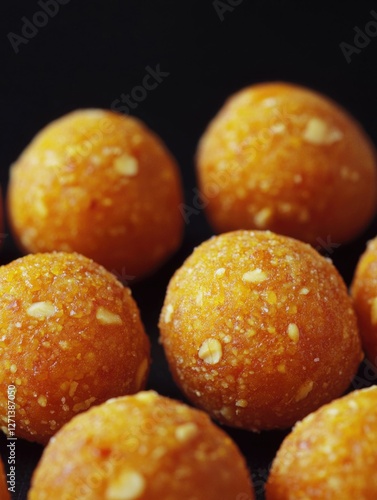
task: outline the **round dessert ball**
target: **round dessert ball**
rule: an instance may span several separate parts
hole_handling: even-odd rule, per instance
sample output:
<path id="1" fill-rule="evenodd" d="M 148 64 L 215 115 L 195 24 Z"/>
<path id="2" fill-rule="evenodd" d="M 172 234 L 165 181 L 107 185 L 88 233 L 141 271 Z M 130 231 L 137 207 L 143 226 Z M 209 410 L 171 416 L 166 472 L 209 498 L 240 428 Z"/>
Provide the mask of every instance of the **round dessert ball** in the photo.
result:
<path id="1" fill-rule="evenodd" d="M 5 473 L 3 465 L 1 458 L 0 459 L 0 499 L 3 500 L 10 500 L 10 496 L 7 485 Z"/>
<path id="2" fill-rule="evenodd" d="M 368 224 L 376 210 L 377 188 L 376 159 L 374 147 L 360 125 L 338 105 L 326 97 L 308 89 L 287 83 L 266 83 L 247 87 L 231 97 L 210 124 L 200 140 L 197 155 L 197 168 L 199 184 L 209 221 L 218 233 L 239 229 L 267 229 L 299 239 L 317 246 L 329 237 L 338 244 L 354 239 Z"/>
<path id="3" fill-rule="evenodd" d="M 37 135 L 11 168 L 8 202 L 9 219 L 15 236 L 22 250 L 29 253 L 54 251 L 76 251 L 93 259 L 129 282 L 150 273 L 163 263 L 180 246 L 183 229 L 183 220 L 180 210 L 182 192 L 179 172 L 176 162 L 160 139 L 137 119 L 108 111 L 90 109 L 73 112 L 51 123 Z"/>
<path id="4" fill-rule="evenodd" d="M 149 342 L 144 330 L 137 306 L 131 296 L 130 289 L 124 287 L 113 275 L 91 260 L 79 254 L 53 253 L 28 255 L 0 268 L 0 424 L 3 431 L 7 434 L 7 388 L 10 384 L 15 387 L 16 436 L 44 444 L 65 423 L 77 414 L 112 397 L 134 393 L 144 388 L 149 368 Z"/>
<path id="5" fill-rule="evenodd" d="M 299 241 L 266 231 L 236 231 L 215 237 L 201 244 L 185 262 L 170 281 L 160 319 L 161 338 L 174 379 L 191 402 L 210 413 L 214 418 L 225 424 L 257 431 L 263 429 L 286 428 L 323 404 L 342 394 L 350 384 L 362 358 L 355 316 L 345 285 L 332 263 L 320 255 L 310 246 Z"/>
<path id="6" fill-rule="evenodd" d="M 351 287 L 351 292 L 354 302 L 354 306 L 358 320 L 360 333 L 363 345 L 367 356 L 374 365 L 377 366 L 377 238 L 368 242 L 367 249 L 360 258 L 355 273 Z"/>
<path id="7" fill-rule="evenodd" d="M 208 416 L 204 413 L 150 391 L 111 400 L 76 417 L 62 428 L 46 448 L 32 479 L 28 500 L 49 500 L 53 498 L 72 500 L 79 498 L 94 500 L 219 500 L 254 500 L 254 494 L 244 459 L 236 446 L 226 434 L 211 422 Z"/>
<path id="8" fill-rule="evenodd" d="M 340 499 L 345 500 L 377 498 L 377 416 L 376 412 L 377 402 L 377 386 L 353 392 L 324 406 L 298 423 L 282 444 L 272 465 L 266 488 L 266 500 L 311 499 Z"/>

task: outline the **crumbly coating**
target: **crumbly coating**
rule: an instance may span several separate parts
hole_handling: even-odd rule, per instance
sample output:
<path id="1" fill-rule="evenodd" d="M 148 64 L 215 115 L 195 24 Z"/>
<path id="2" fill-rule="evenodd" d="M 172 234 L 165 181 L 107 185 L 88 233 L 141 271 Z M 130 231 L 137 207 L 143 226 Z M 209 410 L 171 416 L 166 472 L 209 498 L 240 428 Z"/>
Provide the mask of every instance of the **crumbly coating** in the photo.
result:
<path id="1" fill-rule="evenodd" d="M 367 248 L 360 258 L 355 273 L 351 287 L 351 294 L 353 298 L 355 311 L 357 315 L 362 342 L 367 356 L 372 363 L 377 367 L 377 238 L 368 242 Z"/>
<path id="2" fill-rule="evenodd" d="M 374 500 L 377 496 L 377 416 L 376 412 L 377 402 L 377 386 L 353 392 L 348 395 L 322 407 L 297 424 L 281 446 L 273 463 L 266 487 L 266 500 L 308 499 L 329 500 L 335 499 L 350 500 Z"/>
<path id="3" fill-rule="evenodd" d="M 3 464 L 1 458 L 0 459 L 0 499 L 3 500 L 10 500 L 10 496 L 7 485 L 6 480 Z"/>
<path id="4" fill-rule="evenodd" d="M 359 124 L 339 106 L 324 96 L 305 88 L 285 83 L 268 83 L 247 87 L 231 97 L 210 124 L 200 140 L 197 155 L 197 170 L 200 189 L 204 196 L 207 215 L 213 227 L 218 233 L 239 229 L 267 229 L 294 237 L 317 246 L 319 241 L 331 237 L 332 241 L 339 244 L 355 237 L 369 222 L 376 210 L 377 186 L 376 157 L 373 145 Z"/>
<path id="5" fill-rule="evenodd" d="M 124 287 L 111 273 L 89 259 L 78 254 L 54 253 L 28 255 L 0 268 L 0 427 L 7 434 L 7 387 L 13 384 L 16 388 L 16 436 L 44 444 L 65 423 L 77 414 L 112 397 L 136 392 L 144 388 L 149 368 L 149 341 L 144 331 L 137 306 L 131 296 L 130 289 Z"/>
<path id="6" fill-rule="evenodd" d="M 183 404 L 158 395 L 153 390 L 135 395 L 114 399 L 73 419 L 50 441 L 34 474 L 28 500 L 48 500 L 55 498 L 66 500 L 137 500 L 216 500 L 255 499 L 244 459 L 236 446 L 226 434 L 210 421 L 208 416 Z"/>
<path id="7" fill-rule="evenodd" d="M 224 424 L 255 430 L 288 427 L 323 404 L 342 394 L 350 383 L 362 358 L 355 316 L 344 282 L 330 261 L 319 255 L 312 247 L 299 241 L 266 231 L 236 231 L 215 237 L 201 244 L 174 275 L 169 284 L 159 323 L 162 342 L 174 379 L 189 399 Z"/>
<path id="8" fill-rule="evenodd" d="M 39 133 L 11 168 L 8 201 L 9 216 L 14 235 L 24 252 L 75 251 L 87 256 L 129 281 L 143 276 L 153 271 L 177 249 L 181 242 L 183 227 L 183 217 L 178 209 L 183 197 L 177 164 L 161 140 L 137 119 L 108 111 L 91 109 L 73 112 L 51 123 Z"/>

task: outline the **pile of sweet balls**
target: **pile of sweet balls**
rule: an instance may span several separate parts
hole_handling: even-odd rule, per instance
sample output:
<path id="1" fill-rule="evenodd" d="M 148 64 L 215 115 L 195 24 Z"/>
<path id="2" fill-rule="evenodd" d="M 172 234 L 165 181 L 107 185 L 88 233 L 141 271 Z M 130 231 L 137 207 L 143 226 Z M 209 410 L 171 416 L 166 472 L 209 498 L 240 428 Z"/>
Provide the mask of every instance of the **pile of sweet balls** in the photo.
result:
<path id="1" fill-rule="evenodd" d="M 356 269 L 350 293 L 333 264 L 313 248 L 321 240 L 345 243 L 360 235 L 371 222 L 377 207 L 377 174 L 375 149 L 360 125 L 335 102 L 311 90 L 282 82 L 249 86 L 230 98 L 204 132 L 199 144 L 196 159 L 199 191 L 206 200 L 206 214 L 217 235 L 199 245 L 170 280 L 159 324 L 162 342 L 173 378 L 194 408 L 145 389 L 150 365 L 150 345 L 130 290 L 112 274 L 118 269 L 138 281 L 153 272 L 180 247 L 184 227 L 182 187 L 177 163 L 159 137 L 137 119 L 102 110 L 80 110 L 58 119 L 42 130 L 11 167 L 6 209 L 12 232 L 25 256 L 0 267 L 0 426 L 7 433 L 7 388 L 11 382 L 15 388 L 16 436 L 47 445 L 33 477 L 28 499 L 155 500 L 253 500 L 255 495 L 245 460 L 231 438 L 211 420 L 250 431 L 294 428 L 283 442 L 272 465 L 266 488 L 266 499 L 330 498 L 357 499 L 377 498 L 377 386 L 344 395 L 365 355 L 374 366 L 377 362 L 377 239 L 370 242 Z M 1 499 L 7 499 L 6 484 L 0 484 Z"/>

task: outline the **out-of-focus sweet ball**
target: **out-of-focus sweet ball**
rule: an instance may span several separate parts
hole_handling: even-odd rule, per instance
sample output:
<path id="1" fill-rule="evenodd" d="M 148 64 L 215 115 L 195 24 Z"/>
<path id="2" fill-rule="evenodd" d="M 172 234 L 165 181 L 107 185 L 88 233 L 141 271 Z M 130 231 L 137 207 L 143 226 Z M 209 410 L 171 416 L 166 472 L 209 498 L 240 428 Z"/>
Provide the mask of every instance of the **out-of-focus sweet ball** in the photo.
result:
<path id="1" fill-rule="evenodd" d="M 345 110 L 325 96 L 306 88 L 286 83 L 266 83 L 247 87 L 231 97 L 210 124 L 200 140 L 197 155 L 197 168 L 199 184 L 208 219 L 218 233 L 239 229 L 267 229 L 299 239 L 316 246 L 329 238 L 338 244 L 354 239 L 368 224 L 376 211 L 377 189 L 377 178 L 375 149 L 363 129 Z"/>
<path id="2" fill-rule="evenodd" d="M 377 498 L 377 416 L 376 412 L 377 402 L 377 387 L 356 391 L 321 408 L 298 423 L 282 444 L 273 463 L 266 489 L 266 500 L 321 499 L 334 499 L 351 500 L 358 499 L 371 500 Z"/>
<path id="3" fill-rule="evenodd" d="M 134 118 L 102 110 L 78 110 L 51 123 L 40 132 L 11 167 L 8 203 L 9 219 L 19 246 L 26 252 L 75 251 L 87 256 L 129 281 L 142 277 L 157 269 L 180 245 L 183 231 L 183 220 L 180 210 L 182 195 L 180 176 L 176 162 L 160 139 L 142 123 Z"/>
<path id="4" fill-rule="evenodd" d="M 358 320 L 360 333 L 363 345 L 367 356 L 374 366 L 377 366 L 377 238 L 368 242 L 367 248 L 360 258 L 355 273 L 351 287 L 351 293 L 353 297 L 354 305 Z"/>
<path id="5" fill-rule="evenodd" d="M 253 490 L 244 459 L 236 446 L 229 437 L 212 422 L 206 414 L 152 392 L 143 392 L 136 395 L 114 399 L 78 416 L 61 429 L 46 448 L 33 477 L 28 500 L 36 500 L 89 498 L 93 500 L 204 500 L 254 500 Z"/>

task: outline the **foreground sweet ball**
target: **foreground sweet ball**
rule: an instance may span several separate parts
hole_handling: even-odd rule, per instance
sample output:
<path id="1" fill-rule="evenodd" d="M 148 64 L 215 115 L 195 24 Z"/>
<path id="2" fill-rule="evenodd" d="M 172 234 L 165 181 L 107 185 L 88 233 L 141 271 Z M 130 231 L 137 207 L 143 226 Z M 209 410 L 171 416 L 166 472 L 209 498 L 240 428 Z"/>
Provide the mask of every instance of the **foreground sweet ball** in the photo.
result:
<path id="1" fill-rule="evenodd" d="M 213 238 L 200 245 L 175 274 L 169 284 L 160 320 L 161 337 L 174 379 L 189 399 L 223 423 L 252 430 L 286 428 L 323 404 L 340 395 L 349 385 L 361 360 L 361 351 L 354 311 L 344 283 L 333 265 L 308 245 L 293 239 L 268 232 L 236 231 Z"/>
<path id="2" fill-rule="evenodd" d="M 143 392 L 136 395 L 114 399 L 75 418 L 62 428 L 46 448 L 33 477 L 28 500 L 48 500 L 55 497 L 67 500 L 82 498 L 93 500 L 190 500 L 219 500 L 254 499 L 252 488 L 244 460 L 236 446 L 227 435 L 212 423 L 208 416 L 183 404 L 158 395 L 153 392 Z"/>
<path id="3" fill-rule="evenodd" d="M 361 338 L 367 356 L 374 365 L 377 366 L 377 237 L 368 243 L 366 251 L 361 257 L 357 266 L 351 288 L 351 292 L 354 302 L 354 306 L 358 319 Z"/>
<path id="4" fill-rule="evenodd" d="M 138 309 L 130 293 L 115 277 L 101 266 L 78 254 L 58 253 L 28 255 L 0 268 L 0 422 L 3 431 L 7 434 L 7 387 L 15 386 L 16 422 L 17 436 L 44 444 L 65 423 L 77 414 L 112 397 L 136 392 L 144 388 L 149 367 L 149 343 L 141 322 Z"/>
<path id="5" fill-rule="evenodd" d="M 223 232 L 238 229 L 268 229 L 300 239 L 316 246 L 318 242 L 331 236 L 332 241 L 340 243 L 350 240 L 360 233 L 370 221 L 376 209 L 377 186 L 376 160 L 374 147 L 358 123 L 341 108 L 329 99 L 309 89 L 285 83 L 268 83 L 247 87 L 231 97 L 211 123 L 200 141 L 197 157 L 197 166 L 200 189 L 205 198 L 207 217 L 217 232 Z"/>
<path id="6" fill-rule="evenodd" d="M 81 110 L 69 114 L 53 122 L 39 133 L 11 168 L 8 203 L 10 223 L 21 248 L 26 252 L 75 251 L 87 256 L 128 280 L 141 277 L 153 271 L 177 249 L 181 241 L 183 226 L 183 219 L 179 207 L 182 201 L 180 178 L 176 163 L 161 140 L 139 121 L 133 118 L 102 110 Z"/>
<path id="7" fill-rule="evenodd" d="M 303 498 L 330 499 L 340 498 L 345 500 L 377 498 L 377 416 L 376 412 L 377 402 L 377 386 L 353 392 L 321 408 L 298 423 L 282 444 L 273 463 L 266 489 L 266 500 L 283 500 Z"/>
<path id="8" fill-rule="evenodd" d="M 10 500 L 10 496 L 7 485 L 6 478 L 3 465 L 1 458 L 0 459 L 0 499 L 3 500 Z"/>

